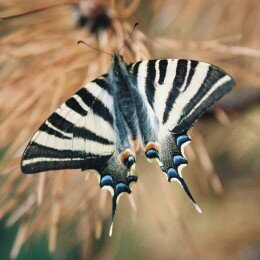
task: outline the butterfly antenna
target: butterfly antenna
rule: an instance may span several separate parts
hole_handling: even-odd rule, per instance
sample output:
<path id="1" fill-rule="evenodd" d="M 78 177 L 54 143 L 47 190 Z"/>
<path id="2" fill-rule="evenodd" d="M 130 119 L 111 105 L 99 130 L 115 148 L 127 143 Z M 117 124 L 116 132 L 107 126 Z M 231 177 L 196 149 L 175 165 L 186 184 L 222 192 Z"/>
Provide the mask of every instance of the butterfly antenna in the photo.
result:
<path id="1" fill-rule="evenodd" d="M 125 45 L 126 45 L 128 41 L 131 37 L 135 29 L 139 24 L 137 21 L 134 25 L 134 26 L 131 33 L 130 33 L 128 37 L 124 42 L 122 46 L 120 48 L 118 52 L 119 54 L 120 52 Z"/>
<path id="2" fill-rule="evenodd" d="M 81 43 L 86 45 L 91 48 L 99 52 L 107 54 L 111 56 L 112 57 L 114 56 L 112 54 L 102 50 L 94 47 L 87 43 L 81 40 L 77 42 L 77 44 L 81 44 Z"/>

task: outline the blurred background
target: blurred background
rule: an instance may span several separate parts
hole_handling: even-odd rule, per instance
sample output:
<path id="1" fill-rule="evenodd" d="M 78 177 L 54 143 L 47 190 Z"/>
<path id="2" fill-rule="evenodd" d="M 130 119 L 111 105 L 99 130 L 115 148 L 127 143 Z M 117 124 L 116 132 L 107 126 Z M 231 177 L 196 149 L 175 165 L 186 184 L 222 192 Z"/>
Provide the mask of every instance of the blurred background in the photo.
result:
<path id="1" fill-rule="evenodd" d="M 260 6 L 258 0 L 222 0 L 216 1 L 196 0 L 154 0 L 66 1 L 0 0 L 0 205 L 0 259 L 16 258 L 21 259 L 187 259 L 260 259 L 260 209 L 259 205 L 260 135 L 260 65 Z M 191 132 L 192 141 L 185 152 L 190 163 L 182 173 L 204 214 L 198 214 L 177 183 L 169 184 L 156 165 L 147 165 L 142 154 L 138 155 L 138 183 L 134 186 L 132 198 L 125 196 L 120 200 L 112 238 L 108 237 L 111 209 L 111 198 L 107 191 L 101 191 L 95 177 L 88 173 L 77 170 L 57 171 L 28 176 L 22 174 L 20 168 L 21 155 L 32 135 L 53 111 L 83 85 L 108 70 L 111 60 L 110 56 L 83 45 L 77 45 L 77 41 L 83 40 L 95 47 L 112 53 L 122 45 L 138 20 L 139 24 L 121 53 L 128 63 L 144 59 L 181 58 L 200 60 L 217 65 L 227 71 L 237 82 L 237 87 L 204 115 Z"/>

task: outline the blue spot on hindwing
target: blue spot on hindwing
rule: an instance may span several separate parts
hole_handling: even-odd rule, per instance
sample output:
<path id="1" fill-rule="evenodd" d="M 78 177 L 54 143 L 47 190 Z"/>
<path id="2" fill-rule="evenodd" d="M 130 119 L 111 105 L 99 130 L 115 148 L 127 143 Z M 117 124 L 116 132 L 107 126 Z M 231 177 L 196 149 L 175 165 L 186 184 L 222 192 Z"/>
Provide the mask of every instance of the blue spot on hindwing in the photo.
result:
<path id="1" fill-rule="evenodd" d="M 176 143 L 178 147 L 179 147 L 185 143 L 186 142 L 190 141 L 190 138 L 186 135 L 181 135 L 177 137 Z"/>
<path id="2" fill-rule="evenodd" d="M 137 182 L 138 177 L 133 175 L 131 175 L 127 177 L 127 183 L 128 187 L 132 182 Z"/>
<path id="3" fill-rule="evenodd" d="M 181 177 L 179 175 L 177 171 L 178 170 L 176 170 L 173 168 L 169 168 L 167 172 L 168 177 L 168 181 L 171 181 L 172 178 L 177 178 L 177 179 Z"/>
<path id="4" fill-rule="evenodd" d="M 147 151 L 146 150 L 145 156 L 146 154 L 146 157 L 150 159 L 156 158 L 160 157 L 158 156 L 158 152 L 154 149 L 151 149 Z"/>
<path id="5" fill-rule="evenodd" d="M 115 190 L 116 196 L 123 192 L 131 193 L 131 190 L 129 186 L 132 182 L 137 182 L 138 177 L 133 175 L 128 176 L 126 182 L 127 183 L 121 182 L 116 184 L 116 183 L 112 176 L 110 175 L 106 175 L 101 178 L 100 185 L 101 188 L 105 186 L 110 186 Z"/>
<path id="6" fill-rule="evenodd" d="M 108 175 L 104 175 L 106 176 L 103 176 L 100 182 L 100 187 L 103 187 L 108 185 L 112 187 L 114 187 L 114 181 L 112 177 L 113 176 Z"/>
<path id="7" fill-rule="evenodd" d="M 125 159 L 124 164 L 129 170 L 130 168 L 135 162 L 135 157 L 130 155 L 131 156 L 129 156 Z"/>
<path id="8" fill-rule="evenodd" d="M 182 156 L 180 155 L 177 155 L 173 156 L 172 160 L 175 166 L 177 167 L 182 164 L 187 164 L 187 160 Z"/>
<path id="9" fill-rule="evenodd" d="M 117 197 L 120 193 L 124 192 L 131 193 L 131 191 L 128 185 L 124 183 L 118 183 L 116 186 L 115 193 Z"/>

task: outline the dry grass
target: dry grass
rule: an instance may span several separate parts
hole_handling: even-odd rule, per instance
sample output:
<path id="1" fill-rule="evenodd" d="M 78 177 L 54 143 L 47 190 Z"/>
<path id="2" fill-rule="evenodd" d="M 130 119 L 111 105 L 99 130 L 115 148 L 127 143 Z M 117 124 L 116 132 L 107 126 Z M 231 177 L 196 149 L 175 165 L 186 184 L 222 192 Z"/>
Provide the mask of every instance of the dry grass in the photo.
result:
<path id="1" fill-rule="evenodd" d="M 7 226 L 11 226 L 19 220 L 21 224 L 10 256 L 16 257 L 24 243 L 43 233 L 49 234 L 49 252 L 57 250 L 59 255 L 65 255 L 64 247 L 69 248 L 81 243 L 83 258 L 111 259 L 115 256 L 126 259 L 147 257 L 165 259 L 171 258 L 184 259 L 231 259 L 244 258 L 251 253 L 250 249 L 260 238 L 259 209 L 256 198 L 260 196 L 256 186 L 258 167 L 256 155 L 259 150 L 259 108 L 255 103 L 259 98 L 259 58 L 260 54 L 258 17 L 259 9 L 257 0 L 241 1 L 176 1 L 172 0 L 156 1 L 130 1 L 129 6 L 123 1 L 97 1 L 108 10 L 112 23 L 110 28 L 95 35 L 86 28 L 80 30 L 75 28 L 72 8 L 62 1 L 42 1 L 40 6 L 29 0 L 19 1 L 2 1 L 0 17 L 26 13 L 26 15 L 0 22 L 0 76 L 1 80 L 0 95 L 0 143 L 5 152 L 1 160 L 0 193 L 0 219 L 8 215 Z M 131 198 L 124 197 L 119 207 L 114 237 L 106 242 L 102 250 L 95 252 L 94 248 L 95 240 L 108 233 L 102 231 L 103 221 L 110 213 L 111 208 L 110 195 L 99 189 L 97 181 L 92 175 L 83 174 L 79 171 L 61 171 L 28 176 L 22 175 L 20 171 L 20 158 L 28 140 L 50 113 L 85 83 L 106 72 L 110 64 L 110 56 L 76 44 L 79 39 L 108 52 L 118 49 L 132 30 L 132 26 L 136 20 L 141 24 L 122 51 L 127 62 L 150 58 L 185 58 L 202 60 L 221 66 L 237 80 L 237 90 L 221 102 L 215 111 L 217 121 L 202 121 L 193 131 L 193 143 L 187 151 L 190 164 L 184 175 L 205 211 L 201 217 L 197 215 L 180 189 L 167 183 L 156 167 L 143 163 L 137 168 L 140 178 Z M 44 8 L 57 4 L 61 6 L 53 8 Z M 30 10 L 46 9 L 39 12 L 30 12 Z M 224 183 L 224 194 L 220 180 Z M 245 110 L 249 103 L 251 110 Z M 243 96 L 245 103 L 240 101 Z"/>

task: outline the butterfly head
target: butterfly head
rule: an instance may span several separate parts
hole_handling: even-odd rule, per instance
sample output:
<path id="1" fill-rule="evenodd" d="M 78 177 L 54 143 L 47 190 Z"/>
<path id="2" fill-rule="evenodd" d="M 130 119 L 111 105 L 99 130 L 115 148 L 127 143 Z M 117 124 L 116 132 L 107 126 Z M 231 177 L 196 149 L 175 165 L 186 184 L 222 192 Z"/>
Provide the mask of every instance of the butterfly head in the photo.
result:
<path id="1" fill-rule="evenodd" d="M 125 63 L 123 58 L 119 53 L 115 53 L 112 58 L 112 62 L 109 74 L 110 74 L 110 77 L 115 77 L 113 78 L 118 79 L 120 77 L 124 76 L 124 73 L 125 75 L 127 71 L 126 68 L 126 63 Z"/>
<path id="2" fill-rule="evenodd" d="M 112 59 L 112 63 L 114 64 L 117 64 L 124 63 L 123 57 L 117 52 L 113 55 Z"/>

